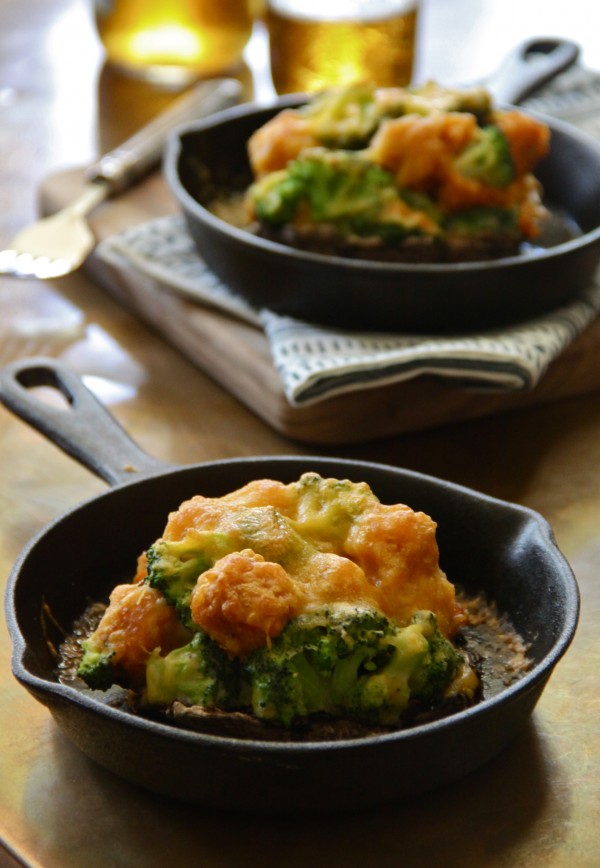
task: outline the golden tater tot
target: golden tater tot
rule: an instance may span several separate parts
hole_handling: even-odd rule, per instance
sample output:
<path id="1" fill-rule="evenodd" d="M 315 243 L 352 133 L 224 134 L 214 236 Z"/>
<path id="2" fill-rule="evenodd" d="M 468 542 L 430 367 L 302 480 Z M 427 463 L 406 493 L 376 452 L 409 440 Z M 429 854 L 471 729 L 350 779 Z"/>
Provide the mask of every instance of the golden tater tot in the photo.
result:
<path id="1" fill-rule="evenodd" d="M 222 647 L 232 655 L 242 655 L 263 646 L 280 633 L 286 623 L 300 611 L 303 601 L 302 591 L 280 565 L 266 560 L 249 549 L 227 555 L 215 563 L 213 567 L 200 575 L 191 596 L 191 611 L 194 622 L 203 629 Z"/>
<path id="2" fill-rule="evenodd" d="M 258 176 L 285 168 L 289 162 L 297 157 L 304 149 L 317 146 L 319 142 L 310 128 L 310 122 L 293 110 L 284 110 L 270 121 L 256 131 L 248 141 L 248 153 L 253 172 Z"/>
<path id="3" fill-rule="evenodd" d="M 369 580 L 379 592 L 381 608 L 385 614 L 401 623 L 406 623 L 418 608 L 434 611 L 441 632 L 448 636 L 456 631 L 456 609 L 454 588 L 440 568 L 435 522 L 423 512 L 416 512 L 404 505 L 389 506 L 374 502 L 353 525 L 344 549 L 361 566 Z"/>
<path id="4" fill-rule="evenodd" d="M 173 607 L 169 606 L 161 593 L 145 584 L 120 584 L 112 590 L 109 604 L 93 636 L 94 649 L 113 652 L 112 662 L 116 670 L 124 672 L 134 681 L 144 681 L 146 661 L 152 650 L 159 647 L 164 654 L 189 641 L 190 633 L 179 620 Z"/>

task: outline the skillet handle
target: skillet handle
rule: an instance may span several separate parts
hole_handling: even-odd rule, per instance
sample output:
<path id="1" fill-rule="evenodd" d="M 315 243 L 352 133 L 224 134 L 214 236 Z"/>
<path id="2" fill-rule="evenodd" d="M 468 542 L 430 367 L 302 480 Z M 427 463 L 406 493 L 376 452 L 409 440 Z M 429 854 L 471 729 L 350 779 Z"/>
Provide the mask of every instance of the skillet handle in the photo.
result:
<path id="1" fill-rule="evenodd" d="M 168 469 L 169 465 L 145 453 L 129 436 L 114 418 L 87 388 L 79 377 L 54 359 L 40 357 L 18 360 L 0 370 L 0 402 L 75 459 L 112 486 L 143 476 L 147 476 Z M 67 400 L 68 407 L 58 406 L 43 401 L 30 390 L 41 386 L 54 388 Z"/>
<path id="2" fill-rule="evenodd" d="M 580 49 L 577 44 L 566 39 L 548 37 L 532 39 L 524 42 L 508 55 L 497 70 L 483 82 L 498 104 L 518 104 L 560 73 L 574 64 L 579 57 Z"/>

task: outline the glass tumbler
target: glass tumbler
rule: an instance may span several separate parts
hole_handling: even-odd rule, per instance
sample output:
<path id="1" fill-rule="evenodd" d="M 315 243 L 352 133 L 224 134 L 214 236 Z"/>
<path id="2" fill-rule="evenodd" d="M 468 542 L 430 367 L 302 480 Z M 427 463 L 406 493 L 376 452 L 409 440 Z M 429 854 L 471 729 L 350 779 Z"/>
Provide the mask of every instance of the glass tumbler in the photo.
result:
<path id="1" fill-rule="evenodd" d="M 196 78 L 227 72 L 241 63 L 244 48 L 250 37 L 253 23 L 252 0 L 93 0 L 97 30 L 106 52 L 106 60 L 121 70 L 152 81 L 175 84 Z"/>
<path id="2" fill-rule="evenodd" d="M 269 35 L 271 71 L 274 87 L 278 93 L 306 92 L 361 81 L 368 81 L 380 87 L 407 85 L 411 80 L 414 63 L 418 0 L 267 0 L 266 17 Z"/>

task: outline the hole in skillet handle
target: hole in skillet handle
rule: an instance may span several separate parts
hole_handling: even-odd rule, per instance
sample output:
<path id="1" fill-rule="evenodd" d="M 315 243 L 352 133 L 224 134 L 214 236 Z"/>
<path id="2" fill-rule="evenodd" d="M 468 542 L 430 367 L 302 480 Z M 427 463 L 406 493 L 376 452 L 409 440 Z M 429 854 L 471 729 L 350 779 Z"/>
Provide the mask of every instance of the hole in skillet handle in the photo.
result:
<path id="1" fill-rule="evenodd" d="M 168 469 L 169 465 L 145 453 L 130 437 L 76 374 L 54 359 L 41 357 L 16 360 L 0 371 L 0 403 L 51 441 L 67 454 L 112 486 Z M 43 400 L 35 391 L 39 386 L 56 390 L 60 402 Z"/>
<path id="2" fill-rule="evenodd" d="M 574 64 L 580 56 L 580 46 L 569 40 L 560 38 L 547 37 L 531 39 L 520 44 L 508 55 L 495 72 L 485 79 L 482 83 L 492 94 L 496 103 L 516 105 L 532 95 L 562 72 Z"/>

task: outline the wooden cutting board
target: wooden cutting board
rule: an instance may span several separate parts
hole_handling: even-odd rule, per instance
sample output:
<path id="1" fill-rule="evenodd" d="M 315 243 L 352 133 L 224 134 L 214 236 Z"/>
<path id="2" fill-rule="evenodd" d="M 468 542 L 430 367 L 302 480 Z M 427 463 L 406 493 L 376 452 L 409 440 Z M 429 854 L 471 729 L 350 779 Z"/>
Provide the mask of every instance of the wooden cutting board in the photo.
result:
<path id="1" fill-rule="evenodd" d="M 401 383 L 371 388 L 330 398 L 308 407 L 293 407 L 287 400 L 272 362 L 267 341 L 260 330 L 221 313 L 192 303 L 162 289 L 146 278 L 128 279 L 92 255 L 84 267 L 96 283 L 110 293 L 277 431 L 297 441 L 320 444 L 347 444 L 364 442 L 411 431 L 417 431 L 531 406 L 547 403 L 600 390 L 600 320 L 596 321 L 550 368 L 538 386 L 531 391 L 501 394 L 460 387 L 447 380 L 427 376 Z M 93 213 L 90 222 L 99 240 L 135 224 L 177 212 L 177 206 L 158 172 L 121 197 L 106 202 Z M 82 170 L 72 170 L 48 177 L 39 191 L 42 213 L 51 213 L 74 198 L 82 186 Z"/>

